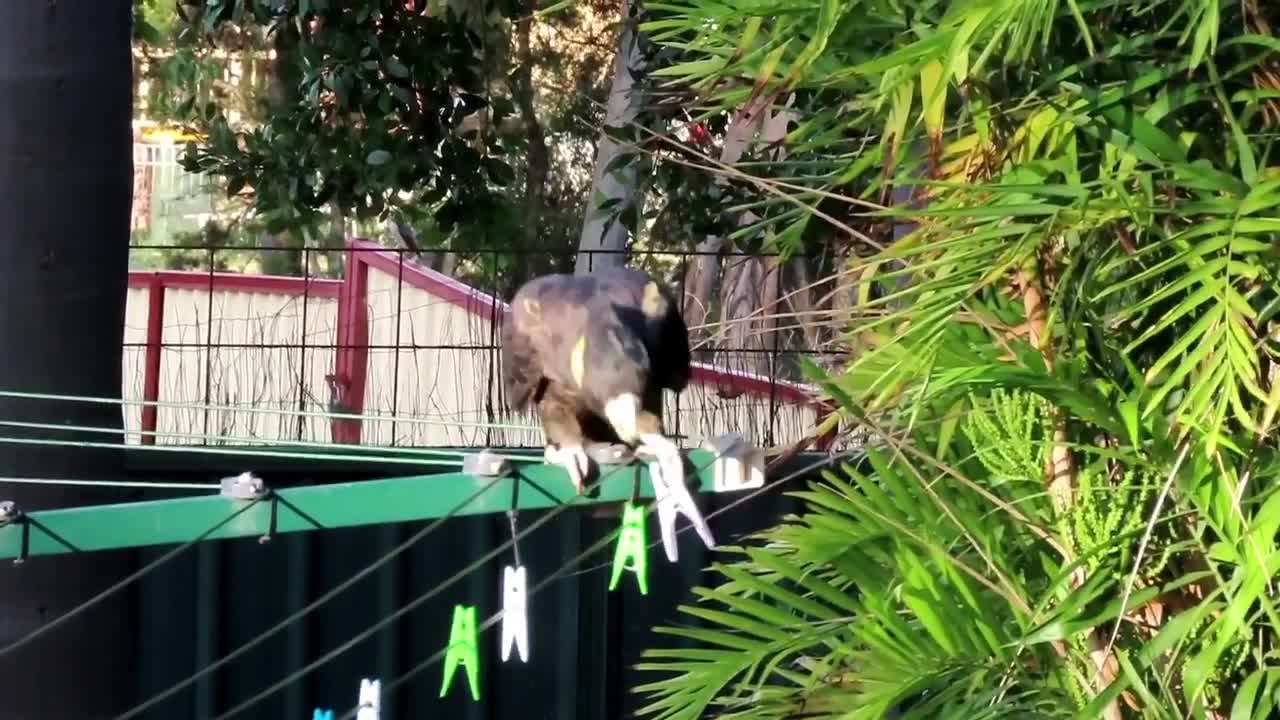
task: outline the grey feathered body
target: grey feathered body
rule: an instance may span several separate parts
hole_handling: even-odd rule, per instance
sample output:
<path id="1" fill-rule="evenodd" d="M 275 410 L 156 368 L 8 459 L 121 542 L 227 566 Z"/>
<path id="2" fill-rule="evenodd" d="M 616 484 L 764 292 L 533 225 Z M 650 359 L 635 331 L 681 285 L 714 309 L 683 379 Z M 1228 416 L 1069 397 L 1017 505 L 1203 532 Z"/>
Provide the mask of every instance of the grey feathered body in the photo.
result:
<path id="1" fill-rule="evenodd" d="M 606 403 L 626 392 L 641 397 L 647 432 L 661 432 L 663 389 L 681 392 L 689 382 L 690 352 L 687 330 L 676 303 L 644 273 L 627 267 L 580 275 L 547 275 L 528 282 L 516 292 L 502 329 L 502 364 L 507 407 L 520 411 L 531 403 L 537 406 L 549 441 L 556 444 L 615 443 L 621 441 L 604 417 Z M 575 346 L 578 350 L 580 377 L 575 377 Z"/>

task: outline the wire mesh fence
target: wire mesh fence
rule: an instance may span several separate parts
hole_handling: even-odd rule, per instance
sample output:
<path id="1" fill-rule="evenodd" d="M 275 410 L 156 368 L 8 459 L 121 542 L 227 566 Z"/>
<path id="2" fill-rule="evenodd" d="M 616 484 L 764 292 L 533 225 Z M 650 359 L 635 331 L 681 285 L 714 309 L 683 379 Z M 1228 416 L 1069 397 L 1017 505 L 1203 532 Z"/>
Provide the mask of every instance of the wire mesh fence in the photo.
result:
<path id="1" fill-rule="evenodd" d="M 206 247 L 207 265 L 182 271 L 131 271 L 123 355 L 125 419 L 129 442 L 232 444 L 294 441 L 347 442 L 386 446 L 539 447 L 544 439 L 534 415 L 507 413 L 501 387 L 500 322 L 513 286 L 531 273 L 530 253 L 498 249 L 473 250 L 442 259 L 355 239 L 340 249 L 253 248 L 253 253 L 301 252 L 301 276 L 219 272 L 218 253 L 245 253 L 244 247 Z M 668 393 L 665 411 L 668 428 L 689 447 L 712 435 L 738 431 L 756 445 L 780 445 L 801 440 L 830 410 L 799 377 L 801 357 L 829 363 L 831 352 L 805 346 L 805 318 L 779 318 L 777 289 L 751 312 L 737 315 L 745 331 L 727 331 L 734 324 L 716 316 L 717 297 L 696 299 L 714 307 L 702 323 L 690 323 L 696 361 L 690 386 L 681 394 Z M 695 253 L 631 251 L 629 262 L 657 275 L 690 305 L 682 282 Z M 315 278 L 313 255 L 339 256 L 341 277 Z M 144 249 L 153 254 L 167 248 L 149 244 Z"/>

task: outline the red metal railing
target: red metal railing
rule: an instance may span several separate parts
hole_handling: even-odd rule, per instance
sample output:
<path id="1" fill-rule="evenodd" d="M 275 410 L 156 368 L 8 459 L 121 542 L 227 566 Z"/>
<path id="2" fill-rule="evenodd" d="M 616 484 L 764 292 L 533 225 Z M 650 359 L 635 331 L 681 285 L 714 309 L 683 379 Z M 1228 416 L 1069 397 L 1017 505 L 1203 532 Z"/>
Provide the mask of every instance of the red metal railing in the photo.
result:
<path id="1" fill-rule="evenodd" d="M 161 369 L 166 293 L 166 289 L 205 290 L 209 292 L 254 292 L 267 294 L 334 298 L 339 296 L 345 285 L 342 281 L 231 273 L 176 271 L 130 271 L 128 281 L 129 288 L 144 288 L 148 290 L 148 299 L 141 424 L 142 444 L 155 444 L 158 410 L 156 403 L 160 398 Z"/>
<path id="2" fill-rule="evenodd" d="M 509 308 L 505 302 L 442 273 L 401 258 L 400 254 L 363 239 L 350 240 L 342 280 L 316 279 L 214 272 L 134 271 L 129 274 L 129 287 L 148 289 L 148 301 L 141 423 L 143 443 L 154 444 L 157 425 L 157 405 L 160 394 L 166 289 L 203 290 L 209 292 L 247 292 L 337 299 L 336 341 L 331 372 L 326 377 L 331 393 L 331 411 L 360 416 L 364 410 L 368 373 L 370 319 L 368 315 L 369 273 L 371 268 L 387 274 L 481 318 L 500 323 Z M 723 392 L 775 397 L 781 403 L 810 406 L 818 411 L 819 422 L 835 410 L 832 405 L 815 397 L 803 385 L 695 363 L 691 375 L 694 382 L 709 385 Z M 334 443 L 360 444 L 362 435 L 361 419 L 335 418 L 330 423 Z M 835 435 L 829 433 L 815 443 L 821 448 L 829 445 Z"/>

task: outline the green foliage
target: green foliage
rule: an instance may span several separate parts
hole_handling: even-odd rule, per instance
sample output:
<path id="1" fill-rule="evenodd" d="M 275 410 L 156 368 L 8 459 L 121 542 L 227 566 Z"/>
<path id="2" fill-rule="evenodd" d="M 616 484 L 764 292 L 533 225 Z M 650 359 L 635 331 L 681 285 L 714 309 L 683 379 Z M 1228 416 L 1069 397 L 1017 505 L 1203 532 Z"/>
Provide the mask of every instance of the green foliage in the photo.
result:
<path id="1" fill-rule="evenodd" d="M 170 34 L 178 17 L 177 3 L 171 0 L 134 0 L 132 7 L 133 15 L 133 39 L 152 46 L 162 45 Z"/>
<path id="2" fill-rule="evenodd" d="M 1018 391 L 1009 392 L 997 387 L 984 402 L 975 396 L 970 394 L 970 407 L 964 416 L 964 430 L 978 460 L 994 480 L 1015 482 L 1042 482 L 1048 453 L 1047 434 L 1050 405 L 1042 398 L 1034 393 Z"/>
<path id="3" fill-rule="evenodd" d="M 160 121 L 186 121 L 192 104 L 213 102 L 216 97 L 213 88 L 215 83 L 222 75 L 222 63 L 202 56 L 194 47 L 178 47 L 168 56 L 157 60 L 148 75 L 151 83 L 145 96 L 142 100 L 150 117 Z"/>
<path id="4" fill-rule="evenodd" d="M 1129 544 L 1115 544 L 1114 539 L 1120 537 L 1139 537 L 1150 515 L 1160 479 L 1158 475 L 1143 468 L 1127 468 L 1119 470 L 1091 464 L 1078 474 L 1077 501 L 1065 519 L 1066 528 L 1063 535 L 1074 555 L 1083 559 L 1092 574 L 1114 558 L 1116 580 L 1123 580 L 1123 571 L 1132 565 L 1132 548 Z M 1149 560 L 1140 568 L 1146 580 L 1157 576 L 1166 567 L 1170 547 L 1151 547 L 1159 557 L 1155 562 Z"/>
<path id="5" fill-rule="evenodd" d="M 705 99 L 708 115 L 740 107 L 753 90 L 793 97 L 804 112 L 786 144 L 826 160 L 830 172 L 798 176 L 740 202 L 768 215 L 779 238 L 799 238 L 832 220 L 866 230 L 881 247 L 841 268 L 843 289 L 856 303 L 840 320 L 854 354 L 845 369 L 813 376 L 842 408 L 875 436 L 868 468 L 832 477 L 806 494 L 808 511 L 760 537 L 721 588 L 697 591 L 721 604 L 699 629 L 672 630 L 695 649 L 654 654 L 645 668 L 669 677 L 646 685 L 652 717 L 699 717 L 710 708 L 743 718 L 805 717 L 878 718 L 893 705 L 907 718 L 1000 717 L 1269 718 L 1280 695 L 1274 577 L 1280 565 L 1280 474 L 1276 422 L 1280 407 L 1280 173 L 1273 150 L 1280 54 L 1273 11 L 1255 3 L 1004 0 L 980 3 L 680 0 L 654 8 L 654 42 L 680 48 L 681 62 L 664 72 Z M 909 205 L 867 208 L 905 186 L 917 190 Z M 765 588 L 792 579 L 825 583 L 770 597 Z M 742 187 L 782 176 L 784 169 L 769 167 Z M 1114 664 L 1101 674 L 1091 654 Z"/>
<path id="6" fill-rule="evenodd" d="M 383 222 L 389 215 L 416 233 L 418 247 L 451 252 L 450 266 L 459 277 L 500 293 L 532 274 L 569 269 L 591 180 L 592 142 L 607 88 L 612 49 L 607 36 L 596 37 L 591 30 L 616 17 L 615 6 L 598 1 L 540 11 L 531 26 L 529 67 L 520 61 L 511 14 L 517 6 L 454 2 L 385 3 L 366 6 L 367 22 L 334 17 L 362 9 L 334 3 L 176 3 L 145 0 L 135 5 L 135 53 L 146 90 L 138 99 L 138 117 L 186 127 L 200 136 L 185 161 L 233 195 L 215 201 L 214 217 L 229 230 L 225 240 L 245 248 L 226 252 L 230 266 L 301 275 L 303 246 L 338 246 L 341 231 L 401 243 Z M 149 265 L 199 266 L 209 258 L 196 250 L 143 251 Z M 336 91 L 355 84 L 395 100 L 390 116 L 355 97 L 339 105 Z M 436 53 L 433 33 L 451 33 L 452 56 Z M 388 13 L 399 25 L 376 36 L 370 30 Z M 535 137 L 545 145 L 544 163 L 533 169 Z M 407 106 L 395 98 L 407 92 L 426 101 Z M 330 272 L 341 265 L 335 261 L 310 272 Z M 454 85 L 454 69 L 464 73 L 465 86 Z M 450 97 L 465 98 L 471 105 L 452 107 Z M 417 146 L 443 136 L 435 150 Z M 408 78 L 397 78 L 401 68 L 417 68 Z M 531 84 L 524 86 L 521 73 L 531 68 Z M 385 67 L 371 68 L 368 63 L 386 57 Z M 337 204 L 342 225 L 334 224 L 333 205 Z M 494 248 L 510 248 L 512 254 L 494 254 Z M 526 244 L 544 252 L 521 252 Z"/>
<path id="7" fill-rule="evenodd" d="M 914 460 L 871 451 L 868 469 L 846 466 L 795 496 L 805 499 L 808 512 L 762 534 L 760 546 L 732 550 L 744 560 L 712 567 L 726 581 L 714 589 L 695 589 L 703 602 L 680 608 L 707 628 L 658 628 L 659 633 L 696 640 L 700 647 L 648 650 L 642 669 L 676 674 L 638 688 L 654 696 L 645 714 L 663 718 L 699 718 L 703 708 L 715 707 L 722 717 L 779 718 L 879 718 L 896 706 L 906 717 L 955 718 L 991 717 L 995 700 L 1009 716 L 1072 717 L 1067 690 L 1073 681 L 1052 658 L 1051 639 L 1034 637 L 1034 631 L 1048 619 L 1033 601 L 1053 597 L 1058 566 L 1049 563 L 1030 573 L 1021 554 L 1040 544 L 1030 524 L 1009 511 L 983 517 L 978 511 L 986 503 L 978 490 L 947 486 L 936 469 L 923 470 Z"/>
<path id="8" fill-rule="evenodd" d="M 191 147 L 183 166 L 225 178 L 228 194 L 249 193 L 256 213 L 267 221 L 272 231 L 313 224 L 320 210 L 331 203 L 359 219 L 381 216 L 389 209 L 419 205 L 430 207 L 438 226 L 446 233 L 513 179 L 500 139 L 483 122 L 466 129 L 462 123 L 483 110 L 495 126 L 512 111 L 510 101 L 489 99 L 481 67 L 486 52 L 474 17 L 453 11 L 425 12 L 401 1 L 351 4 L 314 0 L 299 2 L 228 2 L 208 2 L 201 17 L 192 21 L 209 34 L 229 23 L 263 25 L 275 36 L 282 86 L 260 126 L 235 128 L 215 105 L 195 110 L 207 140 Z M 512 2 L 472 8 L 483 21 L 487 12 L 513 13 Z"/>

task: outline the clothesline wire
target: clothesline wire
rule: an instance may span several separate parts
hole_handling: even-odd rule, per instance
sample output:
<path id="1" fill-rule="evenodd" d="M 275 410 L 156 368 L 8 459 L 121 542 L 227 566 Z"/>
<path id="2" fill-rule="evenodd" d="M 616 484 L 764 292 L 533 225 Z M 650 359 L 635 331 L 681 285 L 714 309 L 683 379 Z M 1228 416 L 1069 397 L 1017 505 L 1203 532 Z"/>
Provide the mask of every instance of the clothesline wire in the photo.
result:
<path id="1" fill-rule="evenodd" d="M 493 488 L 504 478 L 499 476 L 486 483 L 441 517 L 430 523 L 370 564 L 272 627 L 258 634 L 235 649 L 183 680 L 160 692 L 121 715 L 117 716 L 117 720 L 134 717 L 242 655 L 288 627 L 368 576 L 406 550 L 438 530 L 447 521 L 479 497 Z"/>
<path id="2" fill-rule="evenodd" d="M 458 460 L 474 451 L 446 448 L 429 448 L 374 446 L 298 440 L 265 440 L 260 438 L 165 431 L 129 431 L 144 436 L 200 440 L 217 440 L 221 442 L 246 444 L 215 446 L 222 448 L 243 449 L 244 454 L 252 455 L 260 451 L 262 444 L 268 444 L 268 448 L 295 448 L 321 450 L 327 448 L 341 449 L 346 453 L 353 453 L 361 459 L 373 462 L 389 462 L 399 464 L 419 464 L 429 461 L 438 463 L 438 459 Z M 119 435 L 123 434 L 119 428 L 101 426 L 0 420 L 0 427 L 8 427 L 48 431 Z M 508 460 L 530 462 L 542 462 L 539 456 L 495 453 Z M 343 453 L 320 452 L 307 454 L 301 453 L 294 454 L 310 459 L 324 459 L 342 455 Z M 115 448 L 149 450 L 157 445 L 138 445 L 119 442 L 110 444 Z M 211 446 L 193 445 L 170 445 L 183 450 L 198 453 Z M 23 438 L 13 438 L 19 442 Z M 386 456 L 405 456 L 400 458 Z"/>
<path id="3" fill-rule="evenodd" d="M 833 461 L 852 454 L 854 450 L 846 450 L 833 457 L 814 461 L 773 482 L 768 482 L 719 509 L 708 514 L 705 518 L 708 522 L 716 517 L 757 497 L 783 486 L 789 482 Z M 554 582 L 569 574 L 568 570 L 611 543 L 621 533 L 621 528 L 617 528 L 533 586 L 527 593 L 527 599 L 531 599 L 534 595 Z M 383 693 L 389 692 L 442 660 L 447 653 L 447 647 L 438 651 L 393 680 L 379 685 Z M 501 620 L 504 611 L 498 610 L 477 627 L 477 638 Z M 358 712 L 358 705 L 345 713 L 338 720 L 352 720 Z M 288 685 L 302 675 L 302 671 L 297 671 L 276 686 Z M 693 528 L 692 524 L 686 525 L 676 530 L 676 537 Z M 242 708 L 219 716 L 216 720 L 224 720 Z M 653 511 L 653 504 L 644 509 L 646 517 Z M 662 541 L 658 540 L 648 546 L 647 550 L 651 550 Z"/>
<path id="4" fill-rule="evenodd" d="M 550 519 L 566 506 L 562 506 L 555 511 L 546 514 L 517 535 L 456 573 L 442 583 L 432 588 L 339 646 L 216 717 L 215 720 L 226 720 L 250 708 L 356 645 L 476 570 L 481 566 L 509 549 L 520 538 Z M 583 553 L 563 565 L 553 574 L 536 585 L 529 595 L 545 587 L 558 576 L 614 540 L 621 530 L 615 529 Z M 712 518 L 830 461 L 825 458 L 813 465 L 792 473 L 774 483 L 768 483 L 707 517 Z M 440 651 L 383 688 L 393 688 L 417 672 L 424 670 L 444 656 L 447 649 Z M 697 468 L 700 473 L 720 459 L 722 452 L 717 452 L 712 458 Z M 484 622 L 483 628 L 491 627 L 501 616 L 501 611 Z M 646 516 L 654 510 L 651 504 L 643 510 Z M 624 466 L 611 471 L 615 472 L 632 469 Z M 687 526 L 677 531 L 677 536 L 691 527 Z"/>
<path id="5" fill-rule="evenodd" d="M 0 485 L 13 484 L 24 485 L 46 485 L 129 488 L 200 490 L 220 490 L 220 485 L 216 483 L 189 483 L 157 481 L 107 481 L 60 478 L 0 477 Z"/>
<path id="6" fill-rule="evenodd" d="M 279 458 L 341 462 L 379 463 L 405 466 L 440 465 L 450 465 L 461 464 L 451 460 L 447 461 L 380 456 L 372 453 L 313 453 L 297 451 L 263 449 L 247 446 L 134 445 L 83 440 L 65 440 L 42 438 L 21 438 L 0 436 L 0 444 L 63 447 L 90 449 L 127 449 L 133 451 L 164 453 L 179 453 Z M 517 462 L 532 463 L 542 463 L 543 457 L 534 455 L 501 455 L 506 459 Z M 471 453 L 457 451 L 460 457 Z"/>
<path id="7" fill-rule="evenodd" d="M 492 559 L 504 553 L 514 546 L 518 541 L 568 508 L 571 504 L 565 503 L 550 512 L 544 514 L 508 540 L 395 611 L 328 652 L 220 715 L 214 720 L 224 720 L 248 709 L 363 641 L 383 628 L 463 579 Z M 617 466 L 602 474 L 596 481 L 587 485 L 574 498 L 580 497 L 616 473 L 629 471 L 634 472 L 636 468 L 629 466 Z M 720 459 L 722 452 L 717 452 L 711 459 L 697 468 L 699 473 Z M 115 720 L 126 720 L 127 716 L 121 716 Z"/>
<path id="8" fill-rule="evenodd" d="M 107 599 L 175 558 L 194 545 L 200 542 L 256 505 L 262 498 L 250 501 L 193 538 L 179 545 L 132 573 L 115 584 L 90 598 L 84 602 L 6 646 L 0 649 L 0 658 L 28 644 L 37 638 L 57 628 Z"/>
<path id="9" fill-rule="evenodd" d="M 541 431 L 540 426 L 532 424 L 495 423 L 472 421 L 439 420 L 409 416 L 390 416 L 293 409 L 284 409 L 170 401 L 114 398 L 106 397 L 0 390 L 0 398 L 5 398 L 129 406 L 154 407 L 160 409 L 201 410 L 294 417 L 317 418 L 335 420 L 356 420 L 372 422 L 396 422 L 400 424 L 433 426 L 454 428 L 497 429 L 524 431 Z"/>

